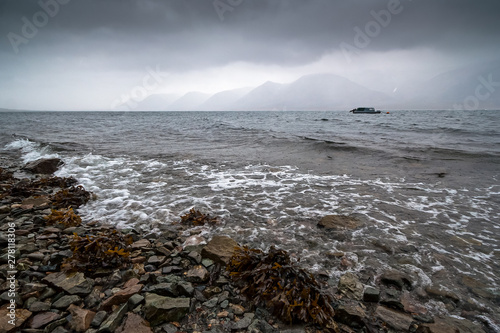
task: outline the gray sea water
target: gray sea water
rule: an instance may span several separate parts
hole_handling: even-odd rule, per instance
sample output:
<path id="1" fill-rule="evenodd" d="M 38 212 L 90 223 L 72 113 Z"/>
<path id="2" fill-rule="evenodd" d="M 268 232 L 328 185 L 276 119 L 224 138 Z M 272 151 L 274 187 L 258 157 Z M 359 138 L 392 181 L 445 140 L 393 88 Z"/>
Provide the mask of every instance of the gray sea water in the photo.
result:
<path id="1" fill-rule="evenodd" d="M 424 303 L 430 311 L 459 315 L 463 309 L 471 309 L 499 321 L 500 298 L 500 111 L 400 111 L 374 115 L 356 115 L 344 112 L 0 112 L 0 145 L 2 154 L 19 154 L 23 162 L 56 155 L 66 163 L 56 175 L 74 177 L 98 198 L 79 210 L 85 221 L 98 220 L 121 227 L 156 232 L 193 207 L 220 217 L 221 223 L 216 228 L 200 227 L 201 235 L 227 234 L 243 244 L 263 248 L 276 245 L 297 255 L 308 269 L 325 272 L 335 280 L 347 270 L 356 271 L 369 284 L 385 269 L 398 269 L 413 275 L 420 289 L 429 286 L 454 292 L 462 299 L 455 309 L 435 300 Z M 316 227 L 319 218 L 329 214 L 342 214 L 357 217 L 364 225 L 358 229 L 339 232 L 326 232 Z M 351 265 L 343 266 L 337 252 L 344 253 Z"/>

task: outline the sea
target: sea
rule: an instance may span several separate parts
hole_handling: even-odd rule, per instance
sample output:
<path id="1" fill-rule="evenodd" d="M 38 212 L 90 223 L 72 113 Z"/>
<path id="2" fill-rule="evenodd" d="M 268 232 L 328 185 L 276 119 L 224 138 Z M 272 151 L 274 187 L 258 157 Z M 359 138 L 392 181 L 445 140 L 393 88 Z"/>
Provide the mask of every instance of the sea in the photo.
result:
<path id="1" fill-rule="evenodd" d="M 412 275 L 415 291 L 431 288 L 456 295 L 460 301 L 428 299 L 421 301 L 431 313 L 444 313 L 459 316 L 468 311 L 499 326 L 500 315 L 500 111 L 425 111 L 396 110 L 379 114 L 353 114 L 346 111 L 330 112 L 275 111 L 271 112 L 0 112 L 0 154 L 14 156 L 24 163 L 42 158 L 58 157 L 65 163 L 55 175 L 74 178 L 96 197 L 78 211 L 85 222 L 97 220 L 124 229 L 132 229 L 145 233 L 159 234 L 165 226 L 175 223 L 192 208 L 219 218 L 219 225 L 197 227 L 195 231 L 208 239 L 216 234 L 230 236 L 241 244 L 263 249 L 275 246 L 287 250 L 306 268 L 329 277 L 333 285 L 344 272 L 354 271 L 366 285 L 374 285 L 382 272 L 393 269 Z M 318 228 L 318 220 L 327 215 L 346 215 L 357 219 L 361 225 L 354 229 L 331 231 Z"/>

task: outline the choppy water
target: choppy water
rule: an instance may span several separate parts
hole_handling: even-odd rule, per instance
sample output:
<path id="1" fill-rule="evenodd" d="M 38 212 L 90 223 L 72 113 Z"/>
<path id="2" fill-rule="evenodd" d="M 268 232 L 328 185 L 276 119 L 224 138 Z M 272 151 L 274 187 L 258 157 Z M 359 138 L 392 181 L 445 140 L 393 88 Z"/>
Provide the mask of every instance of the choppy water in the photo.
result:
<path id="1" fill-rule="evenodd" d="M 500 111 L 394 111 L 390 114 L 372 115 L 354 115 L 347 112 L 260 112 L 78 113 L 0 113 L 0 142 L 4 153 L 20 152 L 24 162 L 42 157 L 57 156 L 66 161 L 58 176 L 74 176 L 98 198 L 79 211 L 87 221 L 98 219 L 121 227 L 155 231 L 173 221 L 193 207 L 221 217 L 222 224 L 215 228 L 201 228 L 203 234 L 228 234 L 242 243 L 264 248 L 274 244 L 296 253 L 306 267 L 327 272 L 334 278 L 342 274 L 340 262 L 334 252 L 344 252 L 353 265 L 348 269 L 369 277 L 391 267 L 414 274 L 421 287 L 432 285 L 452 291 L 496 321 L 500 308 Z M 359 229 L 337 233 L 325 232 L 316 227 L 318 220 L 326 214 L 342 214 L 356 216 L 364 225 Z M 453 311 L 440 304 L 429 304 L 433 311 Z"/>

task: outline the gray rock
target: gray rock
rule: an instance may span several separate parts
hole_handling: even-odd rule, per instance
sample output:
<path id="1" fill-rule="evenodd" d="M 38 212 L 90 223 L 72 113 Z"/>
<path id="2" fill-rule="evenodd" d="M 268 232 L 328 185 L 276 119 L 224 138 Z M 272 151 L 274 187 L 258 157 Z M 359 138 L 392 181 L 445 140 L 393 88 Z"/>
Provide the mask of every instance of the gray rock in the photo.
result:
<path id="1" fill-rule="evenodd" d="M 92 290 L 94 285 L 94 280 L 87 278 L 85 278 L 84 274 L 80 272 L 76 273 L 59 272 L 59 273 L 50 274 L 42 280 L 58 288 L 62 289 L 68 293 L 72 295 L 85 295 L 89 294 Z"/>
<path id="2" fill-rule="evenodd" d="M 190 298 L 170 298 L 151 293 L 146 293 L 145 304 L 143 308 L 146 319 L 154 326 L 166 321 L 180 321 L 188 312 L 190 308 Z"/>
<path id="3" fill-rule="evenodd" d="M 210 308 L 212 308 L 216 306 L 218 302 L 218 298 L 216 297 L 214 297 L 209 300 L 203 303 L 203 306 Z"/>
<path id="4" fill-rule="evenodd" d="M 123 304 L 123 305 L 114 311 L 100 326 L 97 332 L 100 333 L 111 332 L 115 332 L 117 328 L 120 324 L 128 310 L 128 304 Z"/>
<path id="5" fill-rule="evenodd" d="M 65 310 L 70 306 L 68 305 L 79 303 L 82 299 L 77 295 L 67 295 L 62 297 L 53 303 L 52 306 L 53 308 Z"/>
<path id="6" fill-rule="evenodd" d="M 44 174 L 52 174 L 56 171 L 57 171 L 59 166 L 62 164 L 62 160 L 58 158 L 51 158 L 49 159 L 41 159 L 27 163 L 24 167 L 24 169 L 33 172 L 31 173 Z"/>
<path id="7" fill-rule="evenodd" d="M 366 286 L 364 290 L 363 297 L 363 301 L 368 302 L 373 302 L 377 303 L 379 301 L 380 297 L 380 291 L 378 288 L 370 286 Z"/>
<path id="8" fill-rule="evenodd" d="M 189 282 L 185 281 L 180 281 L 177 285 L 177 290 L 180 295 L 186 296 L 190 297 L 194 295 L 194 289 L 193 285 Z"/>
<path id="9" fill-rule="evenodd" d="M 411 316 L 401 312 L 381 306 L 378 306 L 375 312 L 375 316 L 384 322 L 390 327 L 394 329 L 399 332 L 406 332 L 408 331 L 413 320 Z"/>
<path id="10" fill-rule="evenodd" d="M 252 322 L 255 315 L 254 313 L 246 313 L 243 318 L 236 322 L 232 322 L 231 327 L 232 330 L 242 330 L 247 328 Z"/>
<path id="11" fill-rule="evenodd" d="M 36 301 L 29 306 L 29 311 L 34 312 L 42 312 L 49 311 L 51 307 L 51 305 L 47 303 L 38 301 Z"/>
<path id="12" fill-rule="evenodd" d="M 91 326 L 96 328 L 100 327 L 100 326 L 106 317 L 107 316 L 107 312 L 105 311 L 101 311 L 97 312 L 93 319 L 91 323 Z"/>
<path id="13" fill-rule="evenodd" d="M 380 296 L 380 303 L 392 308 L 398 309 L 403 311 L 404 310 L 404 306 L 401 301 L 401 292 L 397 290 L 388 288 L 389 289 L 384 289 Z"/>
<path id="14" fill-rule="evenodd" d="M 139 294 L 135 294 L 129 298 L 128 302 L 130 306 L 130 308 L 134 308 L 139 304 L 143 302 L 145 298 L 143 296 Z"/>
<path id="15" fill-rule="evenodd" d="M 169 296 L 173 297 L 178 295 L 177 290 L 177 284 L 173 283 L 158 283 L 160 284 L 153 285 L 148 288 L 148 292 L 149 292 L 163 296 Z"/>

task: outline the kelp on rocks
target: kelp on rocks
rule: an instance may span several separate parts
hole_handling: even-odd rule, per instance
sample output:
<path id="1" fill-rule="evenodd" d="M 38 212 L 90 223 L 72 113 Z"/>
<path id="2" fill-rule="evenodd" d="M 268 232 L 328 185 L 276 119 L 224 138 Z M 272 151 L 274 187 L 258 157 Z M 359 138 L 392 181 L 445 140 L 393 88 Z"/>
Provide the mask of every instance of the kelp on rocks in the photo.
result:
<path id="1" fill-rule="evenodd" d="M 315 323 L 331 331 L 337 332 L 338 328 L 333 318 L 335 313 L 332 306 L 333 297 L 322 290 L 321 286 L 311 273 L 297 266 L 291 259 L 287 252 L 271 247 L 267 253 L 257 249 L 251 249 L 247 247 L 238 247 L 227 268 L 234 281 L 243 287 L 241 291 L 257 304 L 264 304 L 276 315 L 288 322 L 292 323 L 296 322 Z"/>
<path id="2" fill-rule="evenodd" d="M 58 210 L 52 209 L 51 214 L 44 217 L 48 224 L 56 224 L 58 223 L 63 225 L 67 228 L 70 227 L 75 227 L 80 226 L 82 221 L 80 216 L 74 213 L 73 208 L 64 209 Z"/>
<path id="3" fill-rule="evenodd" d="M 86 191 L 84 187 L 80 185 L 76 186 L 72 186 L 68 188 L 65 188 L 59 191 L 52 196 L 51 195 L 51 200 L 53 204 L 56 208 L 62 208 L 66 207 L 77 208 L 86 203 L 90 200 L 90 192 Z"/>
<path id="4" fill-rule="evenodd" d="M 181 217 L 181 223 L 183 224 L 187 224 L 197 226 L 209 224 L 207 225 L 214 225 L 218 223 L 218 221 L 217 217 L 212 217 L 208 214 L 204 214 L 199 211 L 194 209 L 195 208 L 191 208 L 189 212 Z"/>
<path id="5" fill-rule="evenodd" d="M 125 235 L 115 229 L 99 231 L 96 235 L 90 235 L 80 236 L 75 233 L 73 239 L 70 243 L 70 247 L 73 253 L 72 257 L 65 260 L 63 267 L 68 270 L 74 270 L 94 273 L 101 268 L 107 269 L 112 268 L 118 268 L 126 266 L 130 264 L 130 246 L 133 241 L 130 235 Z"/>

